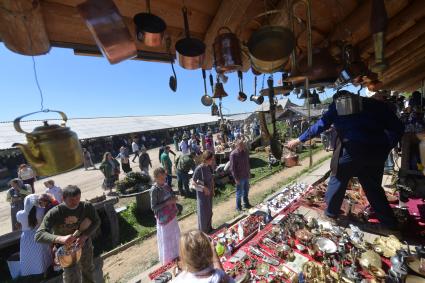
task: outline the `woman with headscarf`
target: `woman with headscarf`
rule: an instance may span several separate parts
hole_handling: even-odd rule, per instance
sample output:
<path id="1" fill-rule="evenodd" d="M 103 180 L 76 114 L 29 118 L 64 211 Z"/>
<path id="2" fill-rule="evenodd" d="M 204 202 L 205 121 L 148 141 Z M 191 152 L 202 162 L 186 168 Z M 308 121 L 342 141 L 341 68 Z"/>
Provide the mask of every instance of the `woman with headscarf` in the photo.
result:
<path id="1" fill-rule="evenodd" d="M 46 194 L 38 195 L 32 194 L 25 197 L 24 204 L 24 209 L 19 211 L 16 216 L 18 221 L 21 225 L 22 232 L 20 240 L 20 276 L 43 275 L 52 264 L 53 260 L 50 245 L 46 244 L 37 243 L 34 238 L 38 227 L 39 227 L 46 212 L 46 207 L 52 206 L 52 198 Z"/>
<path id="2" fill-rule="evenodd" d="M 24 184 L 22 180 L 18 178 L 10 180 L 9 184 L 10 188 L 7 192 L 6 201 L 10 203 L 11 219 L 12 227 L 12 231 L 18 230 L 16 217 L 16 213 L 24 208 L 24 199 L 26 196 L 31 194 L 31 188 L 29 184 Z"/>
<path id="3" fill-rule="evenodd" d="M 195 170 L 193 174 L 193 182 L 192 186 L 196 188 L 197 202 L 198 229 L 205 233 L 211 232 L 212 228 L 212 202 L 214 194 L 214 179 L 213 172 L 214 154 L 210 151 L 206 150 L 202 155 L 202 162 Z"/>
<path id="4" fill-rule="evenodd" d="M 103 174 L 105 178 L 102 186 L 104 189 L 108 189 L 110 190 L 108 194 L 108 195 L 112 195 L 112 190 L 115 185 L 115 183 L 119 178 L 120 170 L 118 161 L 114 158 L 113 158 L 111 153 L 109 152 L 105 152 L 102 162 L 100 166 L 100 169 Z"/>

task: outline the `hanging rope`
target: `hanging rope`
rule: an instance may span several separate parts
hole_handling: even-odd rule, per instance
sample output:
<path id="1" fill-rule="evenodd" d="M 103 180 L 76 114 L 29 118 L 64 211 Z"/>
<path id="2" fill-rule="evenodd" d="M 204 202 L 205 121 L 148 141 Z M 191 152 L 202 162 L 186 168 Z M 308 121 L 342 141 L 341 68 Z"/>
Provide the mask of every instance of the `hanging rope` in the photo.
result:
<path id="1" fill-rule="evenodd" d="M 49 110 L 47 109 L 46 111 L 44 108 L 44 99 L 43 92 L 40 85 L 38 77 L 36 62 L 34 56 L 35 55 L 31 55 L 32 61 L 33 63 L 32 68 L 33 66 L 33 71 L 34 77 L 38 91 L 39 91 L 40 99 L 40 111 L 44 111 L 48 112 Z M 27 19 L 25 15 L 24 18 L 24 25 L 28 35 L 29 39 L 30 48 L 31 54 L 33 50 L 32 38 L 31 33 L 27 25 Z"/>

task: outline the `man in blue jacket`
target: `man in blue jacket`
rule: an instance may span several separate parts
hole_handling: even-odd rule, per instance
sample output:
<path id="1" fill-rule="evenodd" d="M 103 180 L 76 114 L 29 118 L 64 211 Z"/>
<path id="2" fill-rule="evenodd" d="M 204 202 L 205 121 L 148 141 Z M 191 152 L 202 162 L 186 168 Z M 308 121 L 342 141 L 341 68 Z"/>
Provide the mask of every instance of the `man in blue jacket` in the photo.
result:
<path id="1" fill-rule="evenodd" d="M 332 171 L 325 197 L 327 207 L 325 214 L 331 218 L 338 218 L 349 180 L 353 177 L 358 177 L 369 202 L 376 213 L 381 224 L 375 229 L 390 230 L 398 230 L 398 224 L 381 185 L 383 174 L 384 164 L 390 150 L 395 147 L 402 137 L 404 130 L 403 124 L 385 103 L 369 98 L 362 98 L 362 109 L 359 113 L 348 115 L 338 115 L 335 103 L 330 104 L 328 111 L 313 125 L 298 138 L 289 142 L 288 146 L 292 148 L 318 135 L 329 128 L 333 123 L 338 136 L 337 148 L 335 149 L 331 164 Z M 334 98 L 340 95 L 355 95 L 344 90 L 338 92 Z"/>

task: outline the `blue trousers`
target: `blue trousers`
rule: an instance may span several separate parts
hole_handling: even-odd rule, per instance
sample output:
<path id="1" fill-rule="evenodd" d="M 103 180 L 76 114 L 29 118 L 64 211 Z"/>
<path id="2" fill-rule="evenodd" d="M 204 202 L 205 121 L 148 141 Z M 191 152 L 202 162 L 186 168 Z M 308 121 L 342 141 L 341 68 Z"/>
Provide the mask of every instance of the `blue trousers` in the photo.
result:
<path id="1" fill-rule="evenodd" d="M 241 203 L 241 198 L 243 198 L 244 205 L 247 206 L 249 205 L 248 195 L 249 191 L 249 179 L 241 179 L 238 185 L 236 185 L 236 205 L 237 209 L 241 209 L 242 208 Z"/>
<path id="2" fill-rule="evenodd" d="M 353 177 L 358 177 L 368 200 L 370 204 L 376 213 L 378 218 L 381 223 L 390 227 L 394 227 L 397 225 L 397 221 L 387 199 L 384 191 L 381 185 L 383 174 L 383 170 L 385 159 L 381 158 L 374 158 L 372 153 L 368 158 L 360 158 L 354 159 L 344 150 L 340 158 L 339 159 L 337 172 L 335 176 L 331 176 L 330 179 L 325 197 L 327 208 L 325 212 L 329 217 L 334 217 L 339 215 L 349 180 Z"/>
<path id="3" fill-rule="evenodd" d="M 178 189 L 181 195 L 188 195 L 190 194 L 189 183 L 189 175 L 187 172 L 183 172 L 179 170 L 176 171 L 176 172 L 178 184 Z"/>
<path id="4" fill-rule="evenodd" d="M 166 178 L 166 182 L 171 188 L 172 186 L 172 175 L 167 175 Z"/>

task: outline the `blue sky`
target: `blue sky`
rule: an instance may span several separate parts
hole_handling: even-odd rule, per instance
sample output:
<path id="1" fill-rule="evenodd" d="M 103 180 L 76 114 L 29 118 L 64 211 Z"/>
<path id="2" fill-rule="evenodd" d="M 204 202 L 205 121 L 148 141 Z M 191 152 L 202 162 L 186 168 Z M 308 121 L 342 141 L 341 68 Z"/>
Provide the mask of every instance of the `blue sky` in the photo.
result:
<path id="1" fill-rule="evenodd" d="M 189 71 L 176 66 L 178 82 L 178 89 L 176 93 L 172 92 L 168 86 L 169 76 L 173 73 L 169 64 L 129 60 L 111 66 L 105 58 L 97 57 L 76 56 L 71 49 L 53 48 L 48 55 L 35 57 L 39 81 L 44 95 L 44 104 L 46 108 L 64 111 L 70 118 L 93 117 L 105 117 L 139 115 L 179 114 L 190 113 L 209 113 L 209 108 L 204 107 L 199 100 L 204 93 L 201 70 Z M 0 42 L 0 95 L 2 99 L 0 115 L 0 121 L 10 121 L 18 116 L 40 110 L 40 97 L 35 83 L 31 57 L 13 53 Z M 237 73 L 230 73 L 228 82 L 224 86 L 229 96 L 223 99 L 223 114 L 247 112 L 254 110 L 256 106 L 253 102 L 247 101 L 242 103 L 237 100 L 238 86 Z M 253 76 L 250 71 L 244 74 L 244 92 L 249 95 L 253 93 Z M 303 103 L 291 93 L 291 100 L 299 104 Z M 261 85 L 262 77 L 258 77 L 257 92 Z M 322 100 L 331 94 L 331 90 L 321 96 Z M 207 91 L 211 95 L 211 89 L 207 80 Z M 36 118 L 45 118 L 47 114 L 39 114 Z"/>

